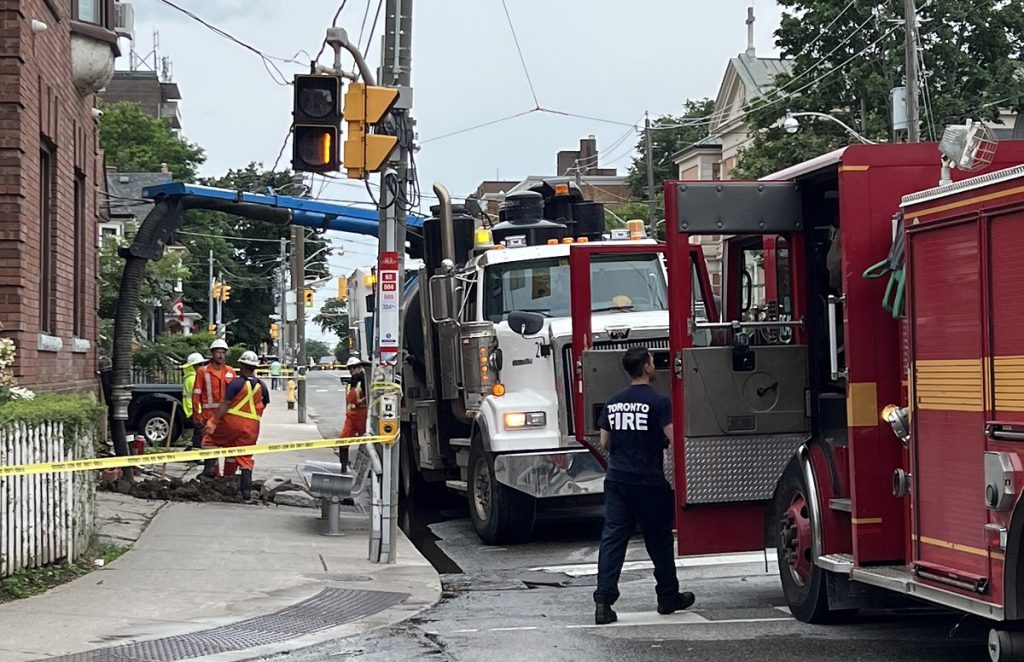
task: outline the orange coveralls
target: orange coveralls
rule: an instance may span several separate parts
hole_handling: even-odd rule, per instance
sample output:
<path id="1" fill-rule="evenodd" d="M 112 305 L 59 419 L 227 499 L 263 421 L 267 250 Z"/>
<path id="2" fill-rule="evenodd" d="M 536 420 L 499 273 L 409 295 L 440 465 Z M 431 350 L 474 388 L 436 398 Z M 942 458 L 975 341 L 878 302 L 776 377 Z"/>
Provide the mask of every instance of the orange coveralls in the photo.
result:
<path id="1" fill-rule="evenodd" d="M 260 380 L 253 378 L 245 378 L 243 385 L 231 401 L 228 410 L 219 422 L 215 422 L 216 428 L 203 438 L 203 447 L 233 447 L 255 445 L 259 436 L 261 416 L 265 408 L 266 388 Z M 225 475 L 234 475 L 236 466 L 251 471 L 254 467 L 253 456 L 249 455 L 225 459 Z"/>
<path id="2" fill-rule="evenodd" d="M 236 377 L 234 370 L 226 364 L 219 367 L 215 366 L 211 363 L 200 367 L 196 371 L 196 375 L 192 397 L 194 412 L 199 412 L 200 425 L 201 429 L 211 420 L 222 402 L 227 384 Z M 225 463 L 225 475 L 233 475 L 237 468 L 234 458 L 226 458 Z M 216 468 L 219 476 L 219 461 Z"/>
<path id="3" fill-rule="evenodd" d="M 346 417 L 339 437 L 346 438 L 363 436 L 366 432 L 368 409 L 365 403 L 360 403 L 364 398 L 363 386 L 364 380 L 356 380 L 354 385 L 350 385 L 346 394 Z"/>

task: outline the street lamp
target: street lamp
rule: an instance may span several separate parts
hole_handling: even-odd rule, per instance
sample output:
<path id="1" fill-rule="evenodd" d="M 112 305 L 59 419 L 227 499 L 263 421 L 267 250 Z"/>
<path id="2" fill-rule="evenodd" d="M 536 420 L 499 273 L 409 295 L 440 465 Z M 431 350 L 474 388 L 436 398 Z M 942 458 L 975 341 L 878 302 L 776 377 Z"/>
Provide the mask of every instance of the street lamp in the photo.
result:
<path id="1" fill-rule="evenodd" d="M 861 135 L 847 124 L 829 114 L 809 111 L 805 112 L 792 112 L 788 111 L 782 125 L 784 129 L 787 133 L 794 134 L 799 131 L 800 124 L 796 117 L 813 117 L 826 119 L 838 124 L 842 127 L 851 135 L 862 143 L 871 145 L 878 144 L 866 138 Z"/>

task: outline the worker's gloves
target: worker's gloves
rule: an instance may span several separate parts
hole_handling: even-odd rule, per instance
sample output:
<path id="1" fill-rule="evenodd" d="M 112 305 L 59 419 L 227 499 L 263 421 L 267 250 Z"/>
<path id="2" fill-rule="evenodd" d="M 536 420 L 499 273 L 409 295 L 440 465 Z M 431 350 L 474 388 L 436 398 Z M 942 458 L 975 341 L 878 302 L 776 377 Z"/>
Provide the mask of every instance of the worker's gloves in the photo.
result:
<path id="1" fill-rule="evenodd" d="M 211 419 L 204 427 L 204 434 L 209 435 L 213 434 L 217 426 L 217 422 Z"/>

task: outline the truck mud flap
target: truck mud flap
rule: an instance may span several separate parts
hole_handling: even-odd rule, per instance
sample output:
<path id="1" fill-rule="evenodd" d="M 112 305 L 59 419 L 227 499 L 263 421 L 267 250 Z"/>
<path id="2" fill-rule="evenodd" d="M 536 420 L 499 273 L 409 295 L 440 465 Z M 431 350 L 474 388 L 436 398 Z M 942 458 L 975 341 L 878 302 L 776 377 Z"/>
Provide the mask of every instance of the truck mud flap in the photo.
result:
<path id="1" fill-rule="evenodd" d="M 548 451 L 529 453 L 497 455 L 494 460 L 494 473 L 497 481 L 516 490 L 537 498 L 549 498 L 595 494 L 603 493 L 604 469 L 591 452 L 585 449 L 576 448 L 563 451 Z"/>

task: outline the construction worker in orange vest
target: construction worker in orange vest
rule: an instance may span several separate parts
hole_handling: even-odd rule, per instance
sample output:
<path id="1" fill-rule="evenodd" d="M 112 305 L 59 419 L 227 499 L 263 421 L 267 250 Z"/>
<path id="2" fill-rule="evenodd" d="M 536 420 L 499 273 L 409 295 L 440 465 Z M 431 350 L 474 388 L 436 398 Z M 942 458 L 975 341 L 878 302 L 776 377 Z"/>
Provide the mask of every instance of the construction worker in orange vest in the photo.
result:
<path id="1" fill-rule="evenodd" d="M 195 386 L 192 393 L 193 407 L 193 423 L 204 429 L 213 417 L 224 400 L 225 387 L 235 378 L 235 371 L 225 363 L 228 346 L 224 339 L 216 339 L 211 344 L 209 350 L 210 362 L 196 370 Z M 219 460 L 211 459 L 204 462 L 204 475 L 211 476 L 220 475 Z M 225 460 L 224 475 L 233 475 L 236 471 L 237 465 L 232 457 Z"/>
<path id="2" fill-rule="evenodd" d="M 239 359 L 240 377 L 230 382 L 225 389 L 223 401 L 207 425 L 203 441 L 204 447 L 236 447 L 256 444 L 259 436 L 261 415 L 269 402 L 269 391 L 261 380 L 254 376 L 254 371 L 259 365 L 259 359 L 253 351 L 245 351 Z M 240 487 L 243 499 L 250 500 L 252 485 L 253 456 L 249 455 L 233 458 L 241 469 Z"/>

